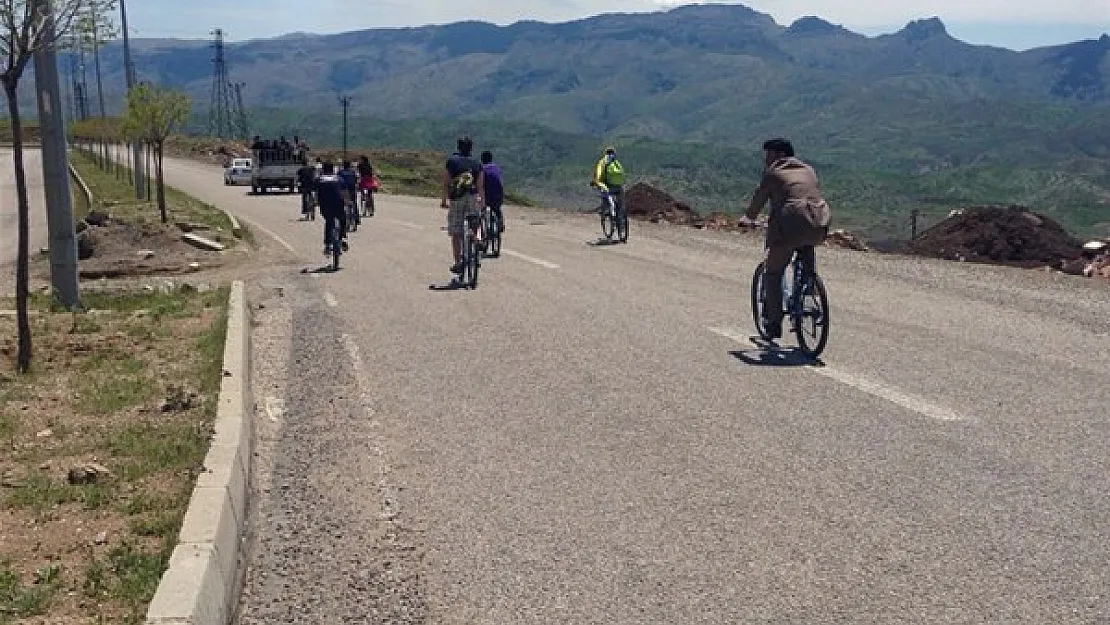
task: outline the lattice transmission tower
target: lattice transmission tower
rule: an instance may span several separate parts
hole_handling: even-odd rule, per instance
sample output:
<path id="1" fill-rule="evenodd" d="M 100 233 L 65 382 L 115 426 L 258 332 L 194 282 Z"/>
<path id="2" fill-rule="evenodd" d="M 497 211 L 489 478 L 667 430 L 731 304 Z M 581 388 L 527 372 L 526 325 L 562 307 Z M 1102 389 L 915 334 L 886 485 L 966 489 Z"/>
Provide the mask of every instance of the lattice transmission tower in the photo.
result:
<path id="1" fill-rule="evenodd" d="M 244 141 L 248 141 L 249 137 L 249 130 L 247 117 L 243 102 L 242 89 L 247 83 L 237 82 L 232 85 L 235 93 L 235 99 L 234 106 L 235 110 L 236 128 L 240 138 Z"/>
<path id="2" fill-rule="evenodd" d="M 233 138 L 237 136 L 238 121 L 234 118 L 234 102 L 225 55 L 224 36 L 223 30 L 218 28 L 213 31 L 214 39 L 212 46 L 214 50 L 213 60 L 214 68 L 209 115 L 209 135 L 220 138 Z"/>

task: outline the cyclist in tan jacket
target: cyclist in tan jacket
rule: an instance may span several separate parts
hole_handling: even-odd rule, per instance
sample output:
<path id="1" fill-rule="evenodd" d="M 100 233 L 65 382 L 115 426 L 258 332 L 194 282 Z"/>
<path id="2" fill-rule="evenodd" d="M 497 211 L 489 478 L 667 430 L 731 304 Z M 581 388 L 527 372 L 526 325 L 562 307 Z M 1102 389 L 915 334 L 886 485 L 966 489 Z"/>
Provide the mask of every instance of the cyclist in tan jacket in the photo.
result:
<path id="1" fill-rule="evenodd" d="M 771 338 L 780 338 L 782 331 L 783 306 L 781 285 L 785 270 L 795 250 L 802 249 L 812 254 L 812 247 L 821 244 L 827 235 L 830 221 L 830 208 L 820 192 L 818 178 L 813 168 L 796 157 L 793 145 L 789 140 L 779 138 L 766 141 L 763 146 L 766 167 L 760 185 L 756 190 L 746 214 L 749 220 L 755 220 L 769 200 L 771 205 L 767 225 L 764 285 L 765 299 L 764 306 L 765 326 Z M 812 255 L 808 260 L 810 268 L 816 264 Z"/>

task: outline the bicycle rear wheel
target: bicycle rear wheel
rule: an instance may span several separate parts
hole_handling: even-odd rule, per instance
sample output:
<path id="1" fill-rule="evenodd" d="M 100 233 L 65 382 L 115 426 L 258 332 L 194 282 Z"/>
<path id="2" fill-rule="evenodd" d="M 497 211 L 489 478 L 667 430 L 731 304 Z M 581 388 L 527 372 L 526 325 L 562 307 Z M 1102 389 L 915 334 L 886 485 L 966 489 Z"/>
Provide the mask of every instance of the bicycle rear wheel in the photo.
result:
<path id="1" fill-rule="evenodd" d="M 756 268 L 753 276 L 751 290 L 751 301 L 754 324 L 760 337 L 765 340 L 771 340 L 763 321 L 764 317 L 763 313 L 764 305 L 763 289 L 765 270 L 762 261 Z"/>
<path id="2" fill-rule="evenodd" d="M 617 221 L 616 226 L 617 234 L 618 238 L 621 243 L 627 243 L 629 232 L 629 223 L 627 215 L 623 210 L 618 212 L 616 220 Z"/>
<path id="3" fill-rule="evenodd" d="M 496 216 L 491 216 L 488 236 L 491 237 L 487 240 L 489 241 L 488 252 L 490 256 L 495 258 L 500 256 L 501 246 L 501 241 L 500 224 Z"/>
<path id="4" fill-rule="evenodd" d="M 615 224 L 611 215 L 607 212 L 601 216 L 602 232 L 606 240 L 612 240 L 615 232 Z"/>
<path id="5" fill-rule="evenodd" d="M 802 287 L 800 301 L 801 313 L 795 324 L 795 331 L 800 348 L 809 358 L 817 359 L 827 346 L 829 327 L 829 307 L 826 289 L 820 276 L 814 275 L 805 281 Z"/>
<path id="6" fill-rule="evenodd" d="M 466 273 L 466 283 L 469 288 L 473 289 L 477 287 L 478 281 L 478 273 L 480 265 L 479 257 L 480 251 L 478 243 L 472 233 L 467 242 L 467 256 L 464 270 Z"/>

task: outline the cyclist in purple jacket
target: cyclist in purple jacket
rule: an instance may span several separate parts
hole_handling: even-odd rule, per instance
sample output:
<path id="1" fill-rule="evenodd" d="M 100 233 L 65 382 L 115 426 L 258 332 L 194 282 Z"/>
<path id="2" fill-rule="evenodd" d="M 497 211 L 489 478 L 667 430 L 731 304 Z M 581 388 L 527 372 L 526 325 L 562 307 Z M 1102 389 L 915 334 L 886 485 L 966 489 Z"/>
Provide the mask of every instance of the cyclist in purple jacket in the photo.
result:
<path id="1" fill-rule="evenodd" d="M 483 151 L 480 157 L 484 173 L 485 187 L 485 199 L 492 212 L 496 215 L 500 234 L 505 231 L 504 219 L 502 211 L 502 206 L 504 198 L 503 173 L 499 165 L 494 162 L 492 153 L 488 151 Z"/>

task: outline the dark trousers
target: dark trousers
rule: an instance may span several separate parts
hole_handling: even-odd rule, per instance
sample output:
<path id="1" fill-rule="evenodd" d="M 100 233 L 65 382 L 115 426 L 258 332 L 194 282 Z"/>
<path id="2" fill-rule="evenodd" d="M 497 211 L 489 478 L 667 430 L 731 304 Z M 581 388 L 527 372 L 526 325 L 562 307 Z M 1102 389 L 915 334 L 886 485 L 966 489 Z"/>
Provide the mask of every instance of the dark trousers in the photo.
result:
<path id="1" fill-rule="evenodd" d="M 313 192 L 310 190 L 302 188 L 301 193 L 301 210 L 303 215 L 310 215 L 314 213 L 314 201 Z"/>
<path id="2" fill-rule="evenodd" d="M 347 237 L 347 222 L 346 211 L 338 215 L 324 215 L 324 245 L 327 246 L 331 245 L 330 234 L 332 226 L 337 223 L 340 229 L 341 239 L 345 240 Z"/>

